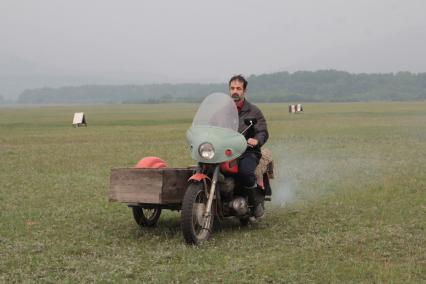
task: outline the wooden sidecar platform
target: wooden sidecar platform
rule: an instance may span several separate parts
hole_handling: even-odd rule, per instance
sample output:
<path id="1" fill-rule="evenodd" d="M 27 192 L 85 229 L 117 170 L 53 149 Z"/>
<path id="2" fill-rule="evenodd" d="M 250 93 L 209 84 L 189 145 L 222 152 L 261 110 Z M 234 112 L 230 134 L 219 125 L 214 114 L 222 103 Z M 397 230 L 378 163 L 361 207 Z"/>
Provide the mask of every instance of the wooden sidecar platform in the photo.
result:
<path id="1" fill-rule="evenodd" d="M 188 180 L 194 172 L 194 168 L 157 168 L 153 169 L 141 168 L 117 168 L 111 170 L 109 194 L 109 200 L 143 206 L 146 208 L 159 208 L 180 209 L 183 197 L 188 185 Z"/>

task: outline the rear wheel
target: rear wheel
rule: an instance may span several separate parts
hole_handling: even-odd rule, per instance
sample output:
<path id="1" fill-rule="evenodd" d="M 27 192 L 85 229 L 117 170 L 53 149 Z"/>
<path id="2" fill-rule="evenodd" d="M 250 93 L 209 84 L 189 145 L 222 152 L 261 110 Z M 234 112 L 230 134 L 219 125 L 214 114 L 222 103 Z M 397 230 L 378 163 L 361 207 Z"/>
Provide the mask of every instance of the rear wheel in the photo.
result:
<path id="1" fill-rule="evenodd" d="M 209 239 L 213 226 L 213 211 L 209 216 L 205 216 L 204 214 L 208 200 L 205 192 L 203 183 L 191 183 L 188 187 L 185 193 L 182 204 L 181 221 L 181 226 L 184 238 L 187 243 L 197 245 Z"/>
<path id="2" fill-rule="evenodd" d="M 148 209 L 140 207 L 132 207 L 133 215 L 134 218 L 137 224 L 142 227 L 152 227 L 156 225 L 161 214 L 161 209 Z"/>

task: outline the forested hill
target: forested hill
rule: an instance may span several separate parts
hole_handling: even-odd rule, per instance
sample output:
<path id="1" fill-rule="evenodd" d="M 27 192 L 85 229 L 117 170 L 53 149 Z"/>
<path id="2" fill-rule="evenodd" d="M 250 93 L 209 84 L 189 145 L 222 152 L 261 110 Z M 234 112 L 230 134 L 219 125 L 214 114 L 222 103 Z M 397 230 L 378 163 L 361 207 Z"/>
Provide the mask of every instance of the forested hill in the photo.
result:
<path id="1" fill-rule="evenodd" d="M 248 96 L 253 102 L 342 102 L 351 101 L 426 100 L 426 73 L 415 73 L 405 72 L 378 74 L 352 74 L 344 71 L 324 70 L 322 71 L 301 71 L 293 73 L 282 72 L 260 75 L 251 75 L 248 79 Z M 31 104 L 66 103 L 151 103 L 174 102 L 199 102 L 207 95 L 213 92 L 227 92 L 227 81 L 222 84 L 162 84 L 140 85 L 91 85 L 75 87 L 49 88 L 26 90 L 19 97 L 18 102 Z"/>

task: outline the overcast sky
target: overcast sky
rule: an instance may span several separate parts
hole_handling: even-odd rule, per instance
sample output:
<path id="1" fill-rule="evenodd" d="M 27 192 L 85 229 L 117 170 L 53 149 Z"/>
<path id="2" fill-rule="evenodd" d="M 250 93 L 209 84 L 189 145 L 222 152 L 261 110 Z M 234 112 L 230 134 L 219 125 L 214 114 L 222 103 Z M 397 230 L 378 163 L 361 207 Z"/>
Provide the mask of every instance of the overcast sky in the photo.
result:
<path id="1" fill-rule="evenodd" d="M 9 63 L 21 60 L 51 71 L 66 74 L 83 74 L 93 76 L 110 76 L 136 82 L 156 81 L 181 82 L 224 82 L 231 74 L 240 73 L 248 75 L 283 71 L 336 69 L 354 72 L 394 72 L 404 70 L 416 72 L 426 72 L 426 15 L 426 0 L 420 0 L 263 0 L 219 0 L 209 1 L 197 0 L 165 1 L 47 0 L 30 1 L 0 0 L 0 59 Z"/>

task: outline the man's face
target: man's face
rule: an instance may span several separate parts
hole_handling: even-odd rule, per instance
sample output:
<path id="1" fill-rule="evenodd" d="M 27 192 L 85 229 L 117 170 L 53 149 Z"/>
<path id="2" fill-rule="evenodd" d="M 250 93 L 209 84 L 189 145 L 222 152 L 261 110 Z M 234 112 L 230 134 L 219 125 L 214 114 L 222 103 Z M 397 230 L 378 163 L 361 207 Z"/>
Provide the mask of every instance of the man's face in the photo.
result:
<path id="1" fill-rule="evenodd" d="M 234 101 L 235 103 L 239 102 L 244 99 L 245 93 L 246 92 L 244 88 L 243 82 L 236 80 L 232 81 L 231 82 L 229 88 L 230 95 Z"/>

